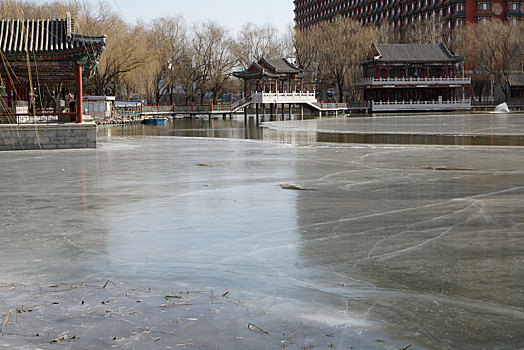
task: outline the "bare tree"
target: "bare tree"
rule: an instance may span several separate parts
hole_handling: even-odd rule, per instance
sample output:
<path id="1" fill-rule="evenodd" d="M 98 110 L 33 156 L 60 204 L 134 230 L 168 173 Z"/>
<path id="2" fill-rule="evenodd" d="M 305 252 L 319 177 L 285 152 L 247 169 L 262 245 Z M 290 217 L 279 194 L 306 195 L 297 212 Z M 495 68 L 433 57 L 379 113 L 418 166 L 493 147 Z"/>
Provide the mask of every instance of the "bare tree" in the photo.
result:
<path id="1" fill-rule="evenodd" d="M 186 44 L 186 33 L 183 18 L 180 16 L 172 16 L 170 17 L 164 17 L 153 20 L 153 25 L 148 34 L 148 43 L 150 50 L 152 68 L 151 81 L 154 94 L 155 102 L 159 103 L 162 95 L 169 94 L 171 104 L 173 103 L 172 94 L 174 87 L 174 70 L 180 59 L 183 49 Z"/>
<path id="2" fill-rule="evenodd" d="M 113 12 L 110 6 L 104 3 L 99 3 L 96 10 L 88 4 L 82 6 L 77 23 L 79 28 L 83 33 L 93 35 L 107 35 L 106 52 L 103 54 L 92 78 L 94 85 L 93 89 L 96 94 L 105 95 L 115 95 L 119 90 L 120 84 L 125 74 L 130 72 L 148 62 L 149 57 L 145 43 L 146 39 L 145 34 L 145 30 L 141 25 L 131 26 L 124 22 L 120 16 Z"/>
<path id="3" fill-rule="evenodd" d="M 235 56 L 243 67 L 244 68 L 248 68 L 253 61 L 257 61 L 263 57 L 267 59 L 279 59 L 283 57 L 284 45 L 283 40 L 280 36 L 277 28 L 269 24 L 259 26 L 252 23 L 246 23 L 238 33 L 236 42 L 231 46 Z"/>
<path id="4" fill-rule="evenodd" d="M 360 62 L 365 53 L 369 50 L 373 41 L 384 35 L 384 30 L 380 28 L 364 27 L 357 21 L 347 18 L 340 18 L 333 22 L 324 22 L 305 31 L 297 30 L 295 37 L 295 42 L 297 61 L 300 67 L 316 72 L 316 81 L 323 91 L 329 85 L 336 87 L 339 102 L 344 101 L 345 92 L 353 85 L 357 77 L 356 72 L 360 72 Z"/>
<path id="5" fill-rule="evenodd" d="M 407 29 L 403 33 L 402 42 L 407 43 L 430 43 L 437 44 L 446 40 L 449 35 L 449 31 L 441 16 L 437 16 L 433 13 L 428 19 L 418 22 L 411 23 Z"/>
<path id="6" fill-rule="evenodd" d="M 458 52 L 466 57 L 466 63 L 472 70 L 472 77 L 477 86 L 483 88 L 488 81 L 491 86 L 491 95 L 493 95 L 493 86 L 498 83 L 507 99 L 510 93 L 509 76 L 512 70 L 512 61 L 519 60 L 522 62 L 522 57 L 519 52 L 522 41 L 522 26 L 515 25 L 493 21 L 485 23 L 472 24 L 459 29 L 455 44 Z M 480 94 L 483 92 L 478 90 L 475 92 Z"/>
<path id="7" fill-rule="evenodd" d="M 199 71 L 198 88 L 200 92 L 200 100 L 203 104 L 204 95 L 208 92 L 213 93 L 213 103 L 217 103 L 218 96 L 224 88 L 228 80 L 233 69 L 237 64 L 237 60 L 233 54 L 231 45 L 232 41 L 227 30 L 218 24 L 213 22 L 206 22 L 195 26 L 193 31 L 194 53 L 194 62 Z"/>

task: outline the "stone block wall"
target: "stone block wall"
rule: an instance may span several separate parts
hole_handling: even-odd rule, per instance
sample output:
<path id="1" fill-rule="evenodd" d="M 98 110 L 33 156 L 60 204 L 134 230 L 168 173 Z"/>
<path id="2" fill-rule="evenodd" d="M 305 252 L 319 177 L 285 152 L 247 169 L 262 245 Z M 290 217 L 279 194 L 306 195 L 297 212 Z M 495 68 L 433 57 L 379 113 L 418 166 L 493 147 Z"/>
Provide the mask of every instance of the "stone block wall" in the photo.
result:
<path id="1" fill-rule="evenodd" d="M 47 124 L 43 125 L 35 124 L 22 125 L 8 124 L 0 124 L 0 151 L 13 150 L 57 149 L 96 148 L 96 143 L 97 127 L 95 123 L 86 123 L 76 124 L 73 123 L 69 124 Z"/>

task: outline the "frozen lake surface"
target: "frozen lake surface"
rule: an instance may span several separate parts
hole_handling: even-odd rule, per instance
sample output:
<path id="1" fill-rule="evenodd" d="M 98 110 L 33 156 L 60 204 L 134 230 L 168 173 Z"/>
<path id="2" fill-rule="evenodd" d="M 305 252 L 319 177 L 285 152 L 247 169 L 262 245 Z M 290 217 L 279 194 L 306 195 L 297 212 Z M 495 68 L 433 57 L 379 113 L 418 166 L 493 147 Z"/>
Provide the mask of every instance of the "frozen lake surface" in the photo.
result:
<path id="1" fill-rule="evenodd" d="M 524 148 L 515 147 L 489 147 L 285 144 L 246 140 L 140 136 L 114 136 L 101 138 L 97 150 L 1 152 L 0 257 L 0 348 L 86 348 L 311 349 L 412 349 L 524 349 Z M 282 182 L 301 186 L 303 191 L 281 189 Z"/>
<path id="2" fill-rule="evenodd" d="M 276 121 L 265 122 L 263 126 L 268 129 L 267 135 L 273 133 L 278 138 L 305 138 L 319 142 L 356 143 L 395 144 L 471 145 L 490 146 L 524 146 L 524 113 L 477 113 L 466 114 L 450 113 L 445 114 L 399 115 L 380 115 L 376 117 L 358 118 L 335 118 L 304 120 L 295 120 L 284 123 Z"/>

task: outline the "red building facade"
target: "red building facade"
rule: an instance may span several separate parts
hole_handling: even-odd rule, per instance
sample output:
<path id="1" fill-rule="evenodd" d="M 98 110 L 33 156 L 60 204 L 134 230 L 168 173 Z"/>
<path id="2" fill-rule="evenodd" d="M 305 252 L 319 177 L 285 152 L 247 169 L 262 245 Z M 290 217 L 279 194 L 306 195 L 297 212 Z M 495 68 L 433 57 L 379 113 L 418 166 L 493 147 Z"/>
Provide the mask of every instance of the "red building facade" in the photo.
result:
<path id="1" fill-rule="evenodd" d="M 378 25 L 384 23 L 388 23 L 396 28 L 401 28 L 413 23 L 428 19 L 433 15 L 443 19 L 447 27 L 451 29 L 469 23 L 482 22 L 492 19 L 496 19 L 513 23 L 521 22 L 524 15 L 524 2 L 520 0 L 366 0 L 294 0 L 295 8 L 295 22 L 301 29 L 323 21 L 334 21 L 339 17 L 357 19 L 362 25 Z"/>

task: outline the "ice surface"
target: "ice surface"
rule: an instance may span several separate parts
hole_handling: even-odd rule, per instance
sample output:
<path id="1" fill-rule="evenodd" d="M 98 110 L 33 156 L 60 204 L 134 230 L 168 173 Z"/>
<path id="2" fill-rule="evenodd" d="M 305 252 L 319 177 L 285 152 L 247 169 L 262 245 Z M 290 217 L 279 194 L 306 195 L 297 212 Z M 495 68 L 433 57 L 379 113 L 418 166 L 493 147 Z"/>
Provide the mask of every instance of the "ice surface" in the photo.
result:
<path id="1" fill-rule="evenodd" d="M 112 135 L 94 150 L 1 153 L 0 256 L 0 347 L 49 348 L 60 346 L 75 348 L 147 348 L 254 349 L 309 348 L 400 349 L 412 344 L 415 349 L 516 349 L 524 345 L 524 225 L 524 161 L 521 148 L 350 145 L 328 146 L 294 146 L 251 141 L 162 137 L 121 137 Z M 279 183 L 292 183 L 313 191 L 282 190 Z M 269 335 L 248 329 L 248 322 L 269 331 Z"/>

